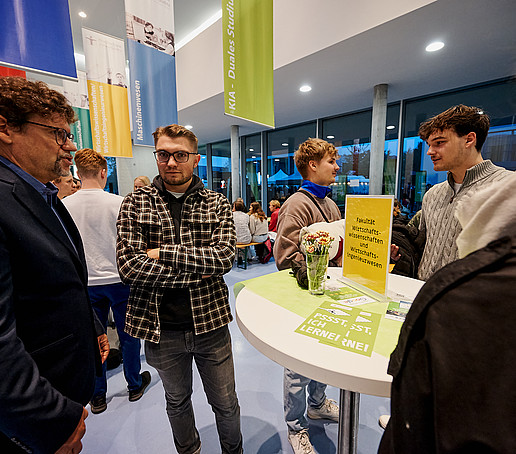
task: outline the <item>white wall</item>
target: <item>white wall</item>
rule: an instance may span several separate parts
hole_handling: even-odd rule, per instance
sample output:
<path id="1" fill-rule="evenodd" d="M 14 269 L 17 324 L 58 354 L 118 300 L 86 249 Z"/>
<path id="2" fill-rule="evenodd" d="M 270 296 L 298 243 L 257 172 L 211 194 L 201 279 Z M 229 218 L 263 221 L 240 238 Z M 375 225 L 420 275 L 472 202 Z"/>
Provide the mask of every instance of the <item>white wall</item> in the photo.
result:
<path id="1" fill-rule="evenodd" d="M 380 25 L 431 3 L 436 0 L 364 0 L 360 1 L 342 0 L 275 0 L 273 13 L 274 17 L 274 70 Z M 223 92 L 222 31 L 222 19 L 218 21 L 176 52 L 176 71 L 179 111 Z"/>
<path id="2" fill-rule="evenodd" d="M 436 0 L 363 0 L 358 2 L 347 0 L 274 0 L 274 70 L 394 19 L 435 1 Z M 222 26 L 223 21 L 219 20 L 176 52 L 176 67 L 178 111 L 223 93 Z M 158 173 L 151 148 L 133 146 L 133 159 L 117 158 L 119 188 L 120 194 L 124 195 L 132 190 L 134 178 L 139 175 L 147 175 L 152 179 Z"/>
<path id="3" fill-rule="evenodd" d="M 153 154 L 154 148 L 150 147 L 133 146 L 133 158 L 117 158 L 117 171 L 119 190 L 119 195 L 124 196 L 133 190 L 133 186 L 134 178 L 141 175 L 147 175 L 151 181 L 158 174 L 156 162 Z"/>

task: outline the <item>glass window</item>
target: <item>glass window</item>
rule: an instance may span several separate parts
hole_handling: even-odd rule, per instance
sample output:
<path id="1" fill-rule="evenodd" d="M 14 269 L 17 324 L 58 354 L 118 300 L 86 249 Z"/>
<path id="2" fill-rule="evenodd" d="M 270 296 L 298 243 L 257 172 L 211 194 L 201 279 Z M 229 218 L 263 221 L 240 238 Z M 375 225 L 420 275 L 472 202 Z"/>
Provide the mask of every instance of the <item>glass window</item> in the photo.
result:
<path id="1" fill-rule="evenodd" d="M 207 145 L 201 145 L 199 146 L 198 147 L 198 152 L 201 156 L 201 158 L 197 167 L 195 170 L 195 172 L 199 177 L 202 181 L 205 187 L 208 187 L 207 173 L 206 146 Z"/>
<path id="2" fill-rule="evenodd" d="M 262 184 L 261 165 L 262 161 L 261 156 L 261 134 L 254 134 L 256 135 L 245 136 L 243 139 L 245 166 L 245 180 L 244 185 L 245 203 L 249 206 L 251 202 L 257 201 L 261 203 L 261 190 Z"/>
<path id="3" fill-rule="evenodd" d="M 311 137 L 316 137 L 316 122 L 311 122 L 305 124 L 287 128 L 275 130 L 267 133 L 268 158 L 267 197 L 268 201 L 275 199 L 279 200 L 281 204 L 300 187 L 302 181 L 302 177 L 297 170 L 293 158 L 295 150 L 306 140 Z"/>
<path id="4" fill-rule="evenodd" d="M 231 151 L 230 140 L 219 142 L 212 144 L 212 164 L 213 186 L 213 190 L 223 194 L 230 199 L 231 189 Z"/>
<path id="5" fill-rule="evenodd" d="M 108 169 L 106 186 L 104 190 L 114 194 L 118 194 L 118 181 L 117 174 L 116 157 L 106 157 Z"/>
<path id="6" fill-rule="evenodd" d="M 372 109 L 369 110 L 322 120 L 322 137 L 336 146 L 340 156 L 338 163 L 340 168 L 332 192 L 332 197 L 343 213 L 345 208 L 345 198 L 347 194 L 358 194 L 365 195 L 369 194 L 369 175 L 371 140 Z M 399 122 L 399 103 L 387 108 L 384 167 L 383 194 L 395 194 Z"/>
<path id="7" fill-rule="evenodd" d="M 516 170 L 516 105 L 515 101 L 516 81 L 508 80 L 491 84 L 440 94 L 422 99 L 407 101 L 405 105 L 404 120 L 403 158 L 400 175 L 400 201 L 412 214 L 421 208 L 422 199 L 426 191 L 432 186 L 443 181 L 447 178 L 447 172 L 434 172 L 431 160 L 427 154 L 428 146 L 418 137 L 419 124 L 455 105 L 460 104 L 479 107 L 491 117 L 491 128 L 487 139 L 482 149 L 482 155 L 484 159 L 490 159 L 496 164 L 511 170 Z"/>

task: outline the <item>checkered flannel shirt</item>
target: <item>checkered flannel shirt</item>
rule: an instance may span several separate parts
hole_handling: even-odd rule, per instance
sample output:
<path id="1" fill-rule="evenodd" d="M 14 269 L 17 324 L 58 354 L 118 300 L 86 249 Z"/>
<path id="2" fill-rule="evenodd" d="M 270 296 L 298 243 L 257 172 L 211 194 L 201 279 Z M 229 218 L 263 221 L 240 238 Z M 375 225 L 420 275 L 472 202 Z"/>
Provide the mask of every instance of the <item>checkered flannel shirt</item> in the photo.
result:
<path id="1" fill-rule="evenodd" d="M 228 200 L 222 195 L 204 188 L 187 195 L 183 205 L 180 226 L 180 241 L 176 244 L 174 232 L 174 222 L 168 207 L 166 196 L 161 194 L 155 186 L 146 186 L 138 191 L 127 195 L 122 203 L 117 223 L 117 262 L 122 281 L 132 286 L 127 309 L 125 331 L 132 336 L 158 343 L 160 338 L 159 307 L 165 288 L 189 288 L 195 334 L 202 334 L 226 325 L 232 320 L 228 296 L 228 289 L 222 276 L 232 268 L 235 253 L 236 237 L 231 207 Z M 145 251 L 160 247 L 159 260 L 150 259 Z"/>

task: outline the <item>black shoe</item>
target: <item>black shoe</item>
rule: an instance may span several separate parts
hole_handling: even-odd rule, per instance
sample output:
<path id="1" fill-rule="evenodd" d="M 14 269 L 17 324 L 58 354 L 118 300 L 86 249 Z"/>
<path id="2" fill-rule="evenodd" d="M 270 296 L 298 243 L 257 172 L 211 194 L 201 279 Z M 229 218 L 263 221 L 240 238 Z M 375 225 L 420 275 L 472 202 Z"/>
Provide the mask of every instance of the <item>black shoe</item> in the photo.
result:
<path id="1" fill-rule="evenodd" d="M 97 414 L 104 412 L 107 408 L 106 397 L 105 393 L 104 395 L 100 395 L 93 398 L 90 403 L 91 411 L 92 412 L 90 413 Z"/>
<path id="2" fill-rule="evenodd" d="M 129 401 L 134 402 L 140 399 L 143 395 L 146 389 L 150 383 L 151 381 L 151 376 L 149 372 L 148 371 L 144 371 L 144 372 L 140 374 L 142 381 L 140 388 L 137 389 L 132 391 L 129 391 Z"/>

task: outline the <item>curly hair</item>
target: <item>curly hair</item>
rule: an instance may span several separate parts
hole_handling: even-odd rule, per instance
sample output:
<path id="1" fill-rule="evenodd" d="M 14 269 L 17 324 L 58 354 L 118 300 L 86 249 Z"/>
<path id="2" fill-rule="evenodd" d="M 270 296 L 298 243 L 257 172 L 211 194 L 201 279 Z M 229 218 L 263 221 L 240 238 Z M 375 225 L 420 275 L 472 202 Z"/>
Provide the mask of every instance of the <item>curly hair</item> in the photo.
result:
<path id="1" fill-rule="evenodd" d="M 64 95 L 48 87 L 45 83 L 38 81 L 32 82 L 20 77 L 12 77 L 0 77 L 0 114 L 6 119 L 9 124 L 19 127 L 23 125 L 31 115 L 37 115 L 43 117 L 49 117 L 54 115 L 58 115 L 62 117 L 70 124 L 75 122 L 75 113 L 72 107 Z"/>
<path id="2" fill-rule="evenodd" d="M 422 123 L 419 129 L 419 135 L 423 140 L 427 141 L 432 134 L 438 131 L 451 130 L 455 132 L 460 138 L 472 132 L 476 133 L 476 149 L 480 152 L 487 136 L 490 124 L 490 120 L 488 115 L 484 113 L 482 109 L 477 107 L 471 107 L 460 104 L 452 107 Z"/>
<path id="3" fill-rule="evenodd" d="M 255 201 L 250 204 L 250 209 L 248 213 L 250 216 L 253 215 L 257 217 L 261 221 L 265 220 L 267 217 L 263 210 L 262 210 L 261 206 L 259 202 Z"/>
<path id="4" fill-rule="evenodd" d="M 186 138 L 193 146 L 195 151 L 197 152 L 198 140 L 194 133 L 182 126 L 177 124 L 173 124 L 168 126 L 162 127 L 158 127 L 153 134 L 155 146 L 161 136 L 166 136 L 171 138 L 182 137 Z"/>
<path id="5" fill-rule="evenodd" d="M 107 171 L 107 161 L 104 156 L 97 152 L 93 150 L 88 148 L 84 148 L 76 152 L 74 158 L 77 169 L 79 173 L 82 178 L 89 178 L 96 177 L 99 171 L 103 169 Z"/>
<path id="6" fill-rule="evenodd" d="M 302 177 L 306 178 L 308 175 L 307 169 L 310 161 L 320 162 L 327 153 L 332 158 L 338 158 L 338 152 L 334 145 L 324 140 L 315 138 L 309 138 L 299 146 L 294 155 L 294 161 L 297 168 Z"/>

